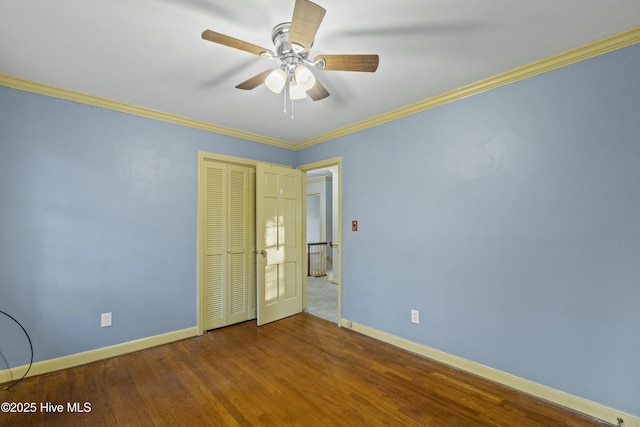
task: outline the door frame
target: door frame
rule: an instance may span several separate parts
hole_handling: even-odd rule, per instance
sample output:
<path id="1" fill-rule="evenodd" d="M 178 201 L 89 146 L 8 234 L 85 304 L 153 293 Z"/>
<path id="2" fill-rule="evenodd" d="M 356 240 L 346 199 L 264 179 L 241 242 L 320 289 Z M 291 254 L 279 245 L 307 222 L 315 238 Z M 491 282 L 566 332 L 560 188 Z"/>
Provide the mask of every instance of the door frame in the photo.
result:
<path id="1" fill-rule="evenodd" d="M 338 326 L 343 326 L 342 309 L 342 271 L 343 267 L 342 262 L 342 255 L 343 251 L 342 242 L 342 208 L 343 178 L 342 157 L 339 156 L 302 165 L 295 167 L 304 173 L 303 186 L 303 193 L 305 196 L 303 199 L 303 207 L 304 211 L 303 220 L 304 221 L 303 228 L 305 232 L 305 243 L 306 241 L 306 178 L 307 172 L 312 170 L 333 167 L 337 167 L 338 173 L 338 219 L 337 221 L 338 251 L 337 255 L 338 259 L 338 270 L 337 275 L 334 270 L 334 278 L 338 287 Z M 306 275 L 303 275 L 303 307 L 307 309 L 307 282 Z M 333 224 L 334 228 L 337 225 Z"/>

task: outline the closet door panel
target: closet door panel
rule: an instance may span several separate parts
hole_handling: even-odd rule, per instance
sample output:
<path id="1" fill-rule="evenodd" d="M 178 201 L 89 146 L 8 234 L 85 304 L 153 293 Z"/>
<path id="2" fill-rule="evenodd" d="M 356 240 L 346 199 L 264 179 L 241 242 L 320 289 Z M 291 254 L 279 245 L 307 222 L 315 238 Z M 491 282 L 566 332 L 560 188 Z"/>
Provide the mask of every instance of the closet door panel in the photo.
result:
<path id="1" fill-rule="evenodd" d="M 249 196 L 249 175 L 247 167 L 230 165 L 228 175 L 229 179 L 228 204 L 228 239 L 229 243 L 228 254 L 228 289 L 229 293 L 228 308 L 228 325 L 250 319 L 248 279 L 247 274 L 248 267 L 246 254 L 249 250 L 247 237 L 250 232 L 248 228 L 248 218 L 250 213 L 248 200 Z"/>
<path id="2" fill-rule="evenodd" d="M 204 317 L 204 329 L 206 330 L 224 326 L 226 322 L 226 306 L 225 302 L 226 296 L 225 274 L 226 266 L 226 233 L 227 213 L 226 208 L 227 188 L 227 176 L 226 165 L 215 162 L 206 162 L 204 174 L 204 197 L 203 246 L 202 285 L 203 293 L 202 297 Z"/>
<path id="3" fill-rule="evenodd" d="M 200 296 L 201 322 L 203 331 L 213 329 L 256 318 L 256 310 L 255 189 L 255 168 L 205 158 L 201 165 L 200 180 L 201 215 Z"/>

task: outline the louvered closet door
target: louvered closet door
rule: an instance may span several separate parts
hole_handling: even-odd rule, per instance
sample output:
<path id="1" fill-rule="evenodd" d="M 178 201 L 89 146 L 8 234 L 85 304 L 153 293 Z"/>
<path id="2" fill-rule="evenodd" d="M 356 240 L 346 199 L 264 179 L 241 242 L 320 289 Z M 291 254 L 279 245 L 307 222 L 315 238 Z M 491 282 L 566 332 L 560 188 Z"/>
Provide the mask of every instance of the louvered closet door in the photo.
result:
<path id="1" fill-rule="evenodd" d="M 204 161 L 204 196 L 202 283 L 203 330 L 208 330 L 255 318 L 255 172 L 251 168 L 212 161 Z"/>
<path id="2" fill-rule="evenodd" d="M 254 196 L 250 191 L 253 186 L 250 182 L 251 176 L 247 167 L 229 165 L 228 219 L 228 257 L 227 261 L 228 281 L 228 315 L 227 324 L 242 322 L 251 318 L 254 311 L 252 304 L 252 297 L 255 289 L 254 282 L 253 264 L 255 247 L 252 243 L 255 239 L 255 228 L 251 227 L 252 222 L 250 218 L 253 214 L 252 209 Z"/>
<path id="3" fill-rule="evenodd" d="M 227 236 L 226 230 L 227 216 L 226 202 L 227 192 L 227 166 L 222 163 L 207 161 L 204 164 L 204 208 L 202 250 L 202 291 L 203 329 L 206 330 L 224 326 L 226 322 L 226 285 L 225 281 Z"/>
<path id="4" fill-rule="evenodd" d="M 256 172 L 255 168 L 248 168 L 249 176 L 249 224 L 248 229 L 252 231 L 248 234 L 249 248 L 247 256 L 250 274 L 250 292 L 249 296 L 250 300 L 249 307 L 250 308 L 249 319 L 253 319 L 257 318 L 257 255 L 256 230 Z"/>

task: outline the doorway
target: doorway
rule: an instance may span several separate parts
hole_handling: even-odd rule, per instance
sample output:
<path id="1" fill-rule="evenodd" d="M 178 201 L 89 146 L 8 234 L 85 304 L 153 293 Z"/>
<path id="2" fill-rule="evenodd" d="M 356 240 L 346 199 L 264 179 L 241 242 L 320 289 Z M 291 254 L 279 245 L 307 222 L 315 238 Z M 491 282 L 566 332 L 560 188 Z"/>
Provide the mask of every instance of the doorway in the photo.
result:
<path id="1" fill-rule="evenodd" d="M 323 262 L 323 266 L 312 271 L 308 269 L 306 280 L 305 306 L 308 313 L 340 325 L 342 317 L 341 312 L 341 222 L 341 183 L 342 177 L 341 158 L 337 157 L 297 167 L 305 173 L 305 188 L 306 200 L 305 211 L 307 252 L 312 251 L 312 256 L 308 252 L 307 258 L 308 267 L 319 259 Z M 319 257 L 314 261 L 311 256 Z"/>

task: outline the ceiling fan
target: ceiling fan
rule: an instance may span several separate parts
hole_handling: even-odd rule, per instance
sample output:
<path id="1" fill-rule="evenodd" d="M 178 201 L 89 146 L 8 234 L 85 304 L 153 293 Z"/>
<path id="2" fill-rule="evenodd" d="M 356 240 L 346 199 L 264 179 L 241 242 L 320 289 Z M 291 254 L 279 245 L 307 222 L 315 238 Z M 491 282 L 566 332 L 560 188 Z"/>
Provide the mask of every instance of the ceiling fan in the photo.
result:
<path id="1" fill-rule="evenodd" d="M 287 91 L 291 100 L 306 98 L 307 94 L 314 102 L 323 99 L 330 95 L 323 85 L 317 80 L 309 68 L 323 70 L 375 72 L 379 63 L 378 54 L 354 54 L 320 55 L 315 57 L 312 62 L 309 58 L 309 50 L 313 45 L 313 41 L 326 12 L 324 8 L 308 0 L 296 0 L 291 22 L 281 23 L 273 28 L 272 37 L 276 52 L 211 30 L 205 30 L 202 34 L 203 39 L 261 56 L 280 60 L 281 64 L 278 68 L 266 70 L 237 85 L 237 89 L 251 90 L 264 83 L 273 93 L 281 93 L 285 88 L 285 100 Z"/>

